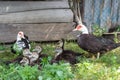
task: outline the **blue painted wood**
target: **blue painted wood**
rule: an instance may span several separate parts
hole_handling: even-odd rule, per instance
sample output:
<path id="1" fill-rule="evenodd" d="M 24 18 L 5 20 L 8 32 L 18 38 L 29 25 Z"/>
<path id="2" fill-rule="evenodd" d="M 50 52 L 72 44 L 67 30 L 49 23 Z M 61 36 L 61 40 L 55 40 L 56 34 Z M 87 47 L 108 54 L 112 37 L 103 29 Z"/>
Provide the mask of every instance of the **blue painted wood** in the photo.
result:
<path id="1" fill-rule="evenodd" d="M 94 0 L 94 11 L 93 15 L 94 13 L 93 19 L 93 23 L 99 25 L 100 25 L 100 18 L 101 6 L 103 0 Z"/>
<path id="2" fill-rule="evenodd" d="M 87 27 L 88 27 L 88 28 L 91 33 L 91 26 L 93 22 L 93 0 L 85 0 L 84 3 L 85 4 L 84 7 L 84 13 L 83 22 L 85 22 Z"/>
<path id="3" fill-rule="evenodd" d="M 120 25 L 120 0 L 119 1 L 119 6 L 118 13 L 119 11 L 118 16 L 118 20 L 117 24 Z"/>
<path id="4" fill-rule="evenodd" d="M 119 9 L 120 3 L 119 5 L 120 0 L 112 0 L 112 4 L 111 17 L 111 22 L 112 26 L 110 27 L 115 27 L 117 24 L 118 17 L 119 13 Z"/>
<path id="5" fill-rule="evenodd" d="M 84 0 L 84 11 L 83 22 L 85 22 L 88 27 L 88 28 L 91 33 L 92 29 L 91 31 L 91 27 L 93 24 L 97 24 L 100 25 L 101 28 L 106 28 L 106 32 L 107 31 L 110 29 L 108 28 L 115 27 L 118 25 L 120 25 L 120 0 Z"/>
<path id="6" fill-rule="evenodd" d="M 103 8 L 101 13 L 100 26 L 102 27 L 106 27 L 106 30 L 108 30 L 111 25 L 111 0 L 104 0 Z"/>

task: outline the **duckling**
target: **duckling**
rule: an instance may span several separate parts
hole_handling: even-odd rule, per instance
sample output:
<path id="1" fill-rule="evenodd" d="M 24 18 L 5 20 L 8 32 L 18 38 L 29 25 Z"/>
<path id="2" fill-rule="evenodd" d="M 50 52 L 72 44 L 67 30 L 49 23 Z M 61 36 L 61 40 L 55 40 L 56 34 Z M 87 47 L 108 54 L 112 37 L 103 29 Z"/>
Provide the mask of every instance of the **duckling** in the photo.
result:
<path id="1" fill-rule="evenodd" d="M 31 56 L 29 56 L 30 61 L 30 65 L 34 64 L 38 59 L 39 58 L 39 54 L 35 52 L 34 53 L 33 51 Z"/>
<path id="2" fill-rule="evenodd" d="M 23 57 L 23 58 L 20 62 L 21 65 L 26 66 L 24 65 L 29 65 L 30 61 L 29 58 L 25 57 Z"/>
<path id="3" fill-rule="evenodd" d="M 40 46 L 36 46 L 35 49 L 32 50 L 32 52 L 35 52 L 39 54 L 41 51 L 42 53 L 42 48 Z"/>
<path id="4" fill-rule="evenodd" d="M 40 46 L 36 46 L 35 49 L 32 50 L 32 52 L 28 49 L 24 49 L 23 52 L 23 56 L 28 58 L 29 59 L 29 63 L 30 65 L 34 65 L 35 61 L 36 63 L 37 61 L 38 60 L 40 56 L 39 57 L 41 50 L 42 52 L 42 48 Z"/>
<path id="5" fill-rule="evenodd" d="M 64 62 L 70 62 L 68 63 L 73 64 L 77 63 L 77 58 L 75 57 L 80 56 L 83 54 L 75 52 L 71 50 L 64 50 L 64 39 L 61 40 L 57 43 L 60 45 L 57 45 L 56 49 L 55 47 L 55 52 L 56 54 L 52 60 L 51 63 L 57 63 L 62 60 L 66 61 Z"/>
<path id="6" fill-rule="evenodd" d="M 33 53 L 29 50 L 31 49 L 24 49 L 23 52 L 23 56 L 25 56 L 29 58 L 32 54 Z"/>
<path id="7" fill-rule="evenodd" d="M 42 48 L 40 46 L 36 46 L 35 49 L 32 50 L 32 54 L 30 58 L 29 56 L 30 60 L 30 64 L 32 64 L 39 61 L 39 57 L 40 59 L 42 54 L 39 54 L 42 52 Z"/>

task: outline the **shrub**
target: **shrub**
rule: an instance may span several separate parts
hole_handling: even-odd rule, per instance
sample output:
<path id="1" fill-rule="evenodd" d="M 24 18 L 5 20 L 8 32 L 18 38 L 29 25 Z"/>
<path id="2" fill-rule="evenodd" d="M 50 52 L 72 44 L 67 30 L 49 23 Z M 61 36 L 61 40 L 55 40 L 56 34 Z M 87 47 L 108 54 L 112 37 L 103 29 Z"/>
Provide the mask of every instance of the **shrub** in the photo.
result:
<path id="1" fill-rule="evenodd" d="M 48 64 L 43 67 L 40 74 L 38 79 L 41 80 L 69 80 L 73 79 L 73 74 L 72 74 L 70 65 L 68 63 L 64 63 L 63 65 L 63 63 L 59 64 L 54 63 L 53 65 Z"/>
<path id="2" fill-rule="evenodd" d="M 0 80 L 38 80 L 37 79 L 39 73 L 38 66 L 32 66 L 34 67 L 29 66 L 25 66 L 25 67 L 19 65 L 11 64 L 10 64 L 9 68 L 2 66 L 0 66 L 0 72 L 1 70 L 0 74 L 0 78 L 2 78 Z"/>
<path id="3" fill-rule="evenodd" d="M 92 29 L 93 27 L 93 34 L 96 36 L 102 36 L 102 34 L 106 32 L 105 28 L 99 28 L 101 27 L 97 25 L 93 25 Z"/>

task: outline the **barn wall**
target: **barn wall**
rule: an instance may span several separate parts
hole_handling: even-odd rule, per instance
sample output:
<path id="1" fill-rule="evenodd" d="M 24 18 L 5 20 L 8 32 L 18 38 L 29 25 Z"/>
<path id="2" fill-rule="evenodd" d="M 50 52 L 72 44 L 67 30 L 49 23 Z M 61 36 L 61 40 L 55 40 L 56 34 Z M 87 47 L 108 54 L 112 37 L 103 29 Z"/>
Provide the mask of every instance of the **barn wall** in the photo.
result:
<path id="1" fill-rule="evenodd" d="M 69 32 L 70 34 L 71 32 L 74 27 L 70 26 L 73 24 L 71 23 L 53 23 L 37 24 L 25 24 L 27 23 L 23 24 L 2 24 L 1 22 L 0 26 L 1 30 L 0 28 L 0 37 L 1 35 L 0 41 L 3 42 L 12 42 L 16 39 L 18 31 L 22 31 L 29 37 L 30 41 L 49 41 L 58 40 L 62 38 L 71 39 L 71 36 L 68 36 Z"/>
<path id="2" fill-rule="evenodd" d="M 69 9 L 68 2 L 66 1 L 1 1 L 0 4 L 0 14 L 14 13 L 19 12 L 33 11 L 37 10 L 41 10 L 56 9 Z"/>
<path id="3" fill-rule="evenodd" d="M 73 27 L 73 14 L 69 7 L 67 0 L 59 0 L 57 1 L 36 1 L 38 2 L 30 1 L 16 1 L 18 2 L 9 1 L 5 2 L 5 1 L 0 2 L 0 42 L 12 42 L 17 39 L 16 38 L 18 31 L 24 31 L 25 34 L 29 36 L 30 41 L 47 41 L 58 40 L 61 38 L 66 38 L 67 34 L 68 34 L 72 31 Z"/>
<path id="4" fill-rule="evenodd" d="M 83 10 L 84 8 L 83 18 L 83 22 L 85 22 L 88 27 L 90 32 L 92 31 L 91 29 L 91 25 L 92 26 L 95 24 L 99 25 L 101 28 L 105 28 L 107 32 L 110 28 L 117 27 L 115 26 L 120 25 L 120 0 L 84 0 L 83 5 L 84 3 L 84 7 Z"/>
<path id="5" fill-rule="evenodd" d="M 72 22 L 73 21 L 72 14 L 71 10 L 69 9 L 53 9 L 55 10 L 51 9 L 53 10 L 47 9 L 49 10 L 39 10 L 31 11 L 23 12 L 13 13 L 2 15 L 0 15 L 0 23 L 41 23 L 56 22 Z"/>

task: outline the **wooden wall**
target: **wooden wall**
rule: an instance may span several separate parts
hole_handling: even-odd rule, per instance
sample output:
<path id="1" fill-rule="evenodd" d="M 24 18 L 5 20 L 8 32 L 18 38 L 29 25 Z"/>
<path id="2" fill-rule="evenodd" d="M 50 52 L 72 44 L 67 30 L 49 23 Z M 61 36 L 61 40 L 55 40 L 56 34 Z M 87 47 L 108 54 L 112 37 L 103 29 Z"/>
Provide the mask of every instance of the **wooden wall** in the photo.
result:
<path id="1" fill-rule="evenodd" d="M 91 26 L 95 24 L 99 25 L 101 28 L 106 28 L 107 32 L 110 28 L 115 27 L 118 25 L 120 25 L 120 0 L 83 0 L 84 6 L 83 11 L 84 9 L 83 18 L 83 22 L 84 22 L 86 23 L 88 27 L 90 32 L 92 31 Z"/>
<path id="2" fill-rule="evenodd" d="M 46 41 L 57 40 L 61 38 L 66 38 L 67 34 L 71 32 L 73 28 L 73 14 L 69 7 L 67 0 L 59 0 L 57 1 L 1 1 L 0 4 L 0 42 L 12 42 L 17 39 L 16 38 L 18 31 L 24 31 L 25 34 L 28 35 L 29 39 L 32 41 Z"/>
<path id="3" fill-rule="evenodd" d="M 22 30 L 23 31 L 29 36 L 31 41 L 46 41 L 57 40 L 64 37 L 66 38 L 67 37 L 63 34 L 65 33 L 68 36 L 71 32 L 74 27 L 72 27 L 73 25 L 73 14 L 71 10 L 69 9 L 68 0 L 57 0 L 35 1 L 31 1 L 25 0 L 27 1 L 1 1 L 0 4 L 0 42 L 11 42 L 16 39 L 16 34 L 17 36 L 18 31 Z M 110 28 L 111 28 L 115 27 L 119 25 L 120 25 L 120 0 L 81 0 L 82 2 L 81 10 L 83 23 L 84 22 L 85 22 L 90 32 L 92 32 L 92 26 L 95 24 L 99 25 L 101 28 L 105 28 L 107 32 Z M 71 37 L 70 35 L 69 38 Z M 49 31 L 50 29 L 50 33 Z M 47 35 L 47 39 L 46 37 Z"/>

